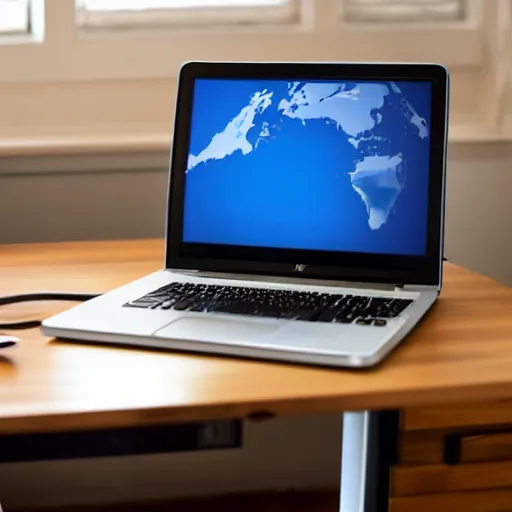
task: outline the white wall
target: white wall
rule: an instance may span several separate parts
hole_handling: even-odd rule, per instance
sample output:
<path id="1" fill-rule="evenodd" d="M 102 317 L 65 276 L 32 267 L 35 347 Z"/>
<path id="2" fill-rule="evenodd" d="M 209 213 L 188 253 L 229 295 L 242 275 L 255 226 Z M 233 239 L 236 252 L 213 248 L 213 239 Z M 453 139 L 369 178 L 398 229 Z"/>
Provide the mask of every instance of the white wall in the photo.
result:
<path id="1" fill-rule="evenodd" d="M 279 419 L 260 424 L 247 424 L 245 449 L 236 451 L 83 461 L 24 464 L 0 467 L 0 498 L 9 507 L 66 503 L 71 499 L 80 502 L 156 498 L 202 492 L 251 490 L 268 488 L 307 487 L 335 485 L 338 481 L 341 422 L 338 414 L 302 418 Z M 57 159 L 5 159 L 0 161 L 0 241 L 7 242 L 163 236 L 166 188 L 166 154 L 148 156 L 132 155 L 125 157 Z M 453 261 L 512 285 L 512 144 L 462 144 L 450 147 L 447 190 L 446 255 Z M 102 171 L 102 165 L 118 170 Z M 97 170 L 84 173 L 87 168 Z"/>
<path id="2" fill-rule="evenodd" d="M 167 185 L 167 153 L 145 155 L 69 157 L 53 158 L 0 158 L 0 243 L 25 242 L 31 241 L 150 237 L 163 236 Z M 449 151 L 447 186 L 446 255 L 455 262 L 505 282 L 512 284 L 512 238 L 511 234 L 512 216 L 512 143 L 453 144 Z"/>
<path id="3" fill-rule="evenodd" d="M 512 286 L 512 144 L 466 144 L 453 146 L 450 150 L 447 178 L 446 230 L 446 256 L 456 263 L 492 277 Z"/>

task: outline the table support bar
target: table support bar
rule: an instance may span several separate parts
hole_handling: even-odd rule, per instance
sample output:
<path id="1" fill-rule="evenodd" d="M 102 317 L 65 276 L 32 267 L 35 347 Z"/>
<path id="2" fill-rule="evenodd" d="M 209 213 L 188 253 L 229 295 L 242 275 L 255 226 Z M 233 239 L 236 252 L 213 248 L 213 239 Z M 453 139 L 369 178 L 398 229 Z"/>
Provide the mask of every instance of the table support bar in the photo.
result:
<path id="1" fill-rule="evenodd" d="M 347 412 L 343 414 L 342 458 L 340 494 L 340 512 L 384 512 L 388 511 L 390 475 L 391 465 L 396 464 L 399 416 L 399 411 L 385 411 L 379 412 L 363 411 L 361 412 Z"/>

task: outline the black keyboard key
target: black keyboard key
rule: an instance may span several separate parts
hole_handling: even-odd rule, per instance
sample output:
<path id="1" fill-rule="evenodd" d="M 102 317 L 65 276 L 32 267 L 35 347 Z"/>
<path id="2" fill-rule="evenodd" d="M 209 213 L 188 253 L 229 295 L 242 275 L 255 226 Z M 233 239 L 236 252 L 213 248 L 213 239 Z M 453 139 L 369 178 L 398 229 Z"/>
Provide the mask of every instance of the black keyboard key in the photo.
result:
<path id="1" fill-rule="evenodd" d="M 185 299 L 177 303 L 173 306 L 173 309 L 177 311 L 183 311 L 187 310 L 192 304 L 194 302 L 188 299 Z"/>
<path id="2" fill-rule="evenodd" d="M 283 319 L 294 319 L 299 316 L 300 312 L 300 311 L 290 308 L 291 309 L 287 309 L 280 312 L 280 317 Z"/>
<path id="3" fill-rule="evenodd" d="M 351 315 L 338 315 L 335 320 L 338 323 L 350 324 L 353 323 L 354 319 L 355 318 Z"/>
<path id="4" fill-rule="evenodd" d="M 208 312 L 212 311 L 213 306 L 216 304 L 216 301 L 214 297 L 206 297 L 204 300 L 204 307 L 203 311 Z"/>
<path id="5" fill-rule="evenodd" d="M 412 300 L 400 299 L 394 299 L 391 304 L 390 307 L 395 316 L 397 316 L 402 312 L 413 302 Z"/>
<path id="6" fill-rule="evenodd" d="M 244 308 L 243 304 L 237 303 L 220 303 L 212 307 L 211 311 L 221 313 L 242 314 Z"/>
<path id="7" fill-rule="evenodd" d="M 377 326 L 378 327 L 383 327 L 387 325 L 387 321 L 384 319 L 382 319 L 378 318 L 373 321 L 373 325 Z"/>
<path id="8" fill-rule="evenodd" d="M 196 302 L 189 308 L 190 313 L 191 312 L 202 312 L 206 310 L 206 305 L 204 301 L 200 300 Z"/>
<path id="9" fill-rule="evenodd" d="M 328 309 L 324 311 L 323 311 L 318 319 L 319 322 L 326 322 L 330 323 L 334 320 L 338 313 L 338 311 L 334 309 Z"/>
<path id="10" fill-rule="evenodd" d="M 321 313 L 321 311 L 316 309 L 308 309 L 304 310 L 298 315 L 297 320 L 306 321 L 312 322 L 317 321 Z"/>
<path id="11" fill-rule="evenodd" d="M 140 302 L 153 303 L 157 302 L 162 299 L 159 298 L 161 297 L 157 297 L 146 296 L 136 299 L 136 302 Z M 134 300 L 133 302 L 135 302 Z"/>
<path id="12" fill-rule="evenodd" d="M 160 294 L 156 295 L 148 295 L 137 300 L 155 301 L 159 301 L 162 302 L 166 300 L 168 298 L 168 294 Z"/>
<path id="13" fill-rule="evenodd" d="M 324 308 L 317 308 L 315 311 L 315 312 L 309 320 L 310 321 L 314 322 L 318 321 L 318 320 L 322 313 Z"/>
<path id="14" fill-rule="evenodd" d="M 139 300 L 138 300 L 130 302 L 126 305 L 130 307 L 149 309 L 155 304 L 155 302 L 151 302 Z"/>

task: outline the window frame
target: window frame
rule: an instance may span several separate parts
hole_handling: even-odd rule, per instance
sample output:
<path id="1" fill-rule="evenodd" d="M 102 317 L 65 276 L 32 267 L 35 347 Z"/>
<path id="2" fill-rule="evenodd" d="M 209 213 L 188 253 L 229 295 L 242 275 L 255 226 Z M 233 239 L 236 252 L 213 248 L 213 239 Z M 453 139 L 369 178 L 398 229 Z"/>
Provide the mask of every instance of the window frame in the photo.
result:
<path id="1" fill-rule="evenodd" d="M 297 20 L 263 24 L 222 24 L 206 27 L 112 29 L 88 31 L 76 29 L 74 0 L 31 0 L 31 35 L 20 37 L 0 37 L 0 57 L 3 67 L 0 77 L 0 109 L 4 110 L 0 123 L 0 154 L 11 154 L 97 151 L 102 152 L 167 150 L 171 141 L 176 76 L 183 62 L 193 60 L 264 61 L 269 59 L 283 61 L 400 61 L 441 62 L 449 68 L 452 76 L 452 104 L 450 136 L 452 140 L 494 140 L 512 136 L 511 130 L 503 134 L 502 127 L 508 125 L 501 107 L 505 97 L 504 84 L 510 84 L 510 76 L 504 77 L 498 62 L 511 61 L 511 48 L 502 49 L 497 59 L 492 50 L 505 33 L 510 34 L 510 24 L 497 30 L 496 26 L 504 7 L 510 9 L 512 0 L 468 0 L 466 20 L 460 22 L 400 24 L 348 23 L 341 19 L 340 0 L 296 0 L 300 15 Z M 482 91 L 491 89 L 494 93 L 482 95 Z M 475 102 L 475 97 L 484 97 L 483 101 Z"/>
<path id="2" fill-rule="evenodd" d="M 217 7 L 164 8 L 152 9 L 145 11 L 128 10 L 120 11 L 98 11 L 88 10 L 84 7 L 77 7 L 76 23 L 79 31 L 86 32 L 111 30 L 115 31 L 120 29 L 127 30 L 139 30 L 145 28 L 152 30 L 159 29 L 181 29 L 185 27 L 194 28 L 209 26 L 229 26 L 244 24 L 259 26 L 273 24 L 293 24 L 299 22 L 300 0 L 285 0 L 281 5 L 243 6 L 225 7 L 221 6 Z"/>
<path id="3" fill-rule="evenodd" d="M 485 57 L 481 21 L 477 0 L 469 0 L 467 19 L 459 23 L 391 24 L 359 23 L 353 24 L 342 21 L 339 0 L 296 0 L 300 13 L 297 21 L 247 26 L 243 24 L 205 26 L 163 27 L 156 28 L 110 29 L 95 31 L 77 30 L 75 23 L 75 0 L 60 0 L 56 2 L 41 0 L 32 0 L 32 25 L 34 29 L 30 37 L 0 40 L 0 60 L 3 66 L 0 82 L 35 82 L 176 77 L 182 62 L 192 60 L 267 60 L 270 50 L 279 60 L 388 61 L 437 61 L 449 66 L 481 66 Z M 45 13 L 37 19 L 37 14 Z"/>
<path id="4" fill-rule="evenodd" d="M 342 5 L 342 11 L 348 13 L 346 19 L 353 23 L 387 23 L 389 20 L 375 14 L 373 16 L 369 15 L 372 10 L 372 5 L 368 5 L 363 1 L 364 5 L 359 6 L 359 10 L 364 11 L 361 14 L 357 15 L 357 5 L 351 7 L 345 4 L 361 1 L 359 0 L 340 0 Z M 415 18 L 409 18 L 404 13 L 402 18 L 398 21 L 401 23 L 421 23 L 422 21 Z M 461 18 L 465 16 L 466 4 L 468 3 L 463 0 L 451 0 L 460 5 L 461 14 Z M 438 22 L 455 21 L 459 19 L 449 20 L 441 16 L 436 17 L 431 17 L 427 20 L 434 23 Z M 366 18 L 358 18 L 364 13 L 365 10 L 370 12 L 366 15 Z M 373 9 L 379 9 L 379 5 L 374 5 Z M 356 11 L 352 15 L 350 11 Z"/>

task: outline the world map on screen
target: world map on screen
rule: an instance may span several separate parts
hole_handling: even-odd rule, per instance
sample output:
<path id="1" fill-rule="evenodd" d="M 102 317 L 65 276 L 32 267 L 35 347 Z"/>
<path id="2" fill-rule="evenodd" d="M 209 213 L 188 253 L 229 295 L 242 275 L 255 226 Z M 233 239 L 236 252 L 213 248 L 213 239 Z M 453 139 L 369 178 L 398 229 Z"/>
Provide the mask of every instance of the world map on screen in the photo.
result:
<path id="1" fill-rule="evenodd" d="M 190 146 L 186 172 L 184 240 L 193 242 L 319 250 L 405 254 L 421 254 L 425 253 L 430 139 L 430 84 L 426 82 L 353 82 L 221 80 L 197 80 L 195 85 Z"/>

